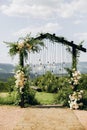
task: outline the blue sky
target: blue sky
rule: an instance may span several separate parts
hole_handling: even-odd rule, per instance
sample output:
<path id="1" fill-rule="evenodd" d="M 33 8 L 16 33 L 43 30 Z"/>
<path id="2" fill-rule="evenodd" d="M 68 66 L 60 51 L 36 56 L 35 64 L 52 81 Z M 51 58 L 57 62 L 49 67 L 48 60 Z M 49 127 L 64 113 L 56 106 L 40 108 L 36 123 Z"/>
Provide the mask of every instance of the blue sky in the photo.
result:
<path id="1" fill-rule="evenodd" d="M 31 32 L 31 34 L 35 36 L 36 35 L 41 32 L 57 33 L 55 34 L 58 36 L 62 36 L 66 38 L 66 39 L 70 41 L 74 41 L 75 44 L 79 44 L 80 42 L 84 40 L 83 47 L 86 47 L 87 49 L 87 0 L 4 0 L 6 1 L 0 0 L 0 41 L 1 45 L 0 50 L 0 62 L 3 63 L 10 63 L 14 64 L 18 63 L 18 59 L 17 57 L 12 60 L 8 54 L 8 49 L 6 46 L 3 42 L 4 41 L 8 41 L 6 42 L 13 41 L 11 42 L 17 41 L 19 37 L 24 36 L 25 36 Z M 81 61 L 87 61 L 87 53 L 81 53 L 80 60 Z"/>

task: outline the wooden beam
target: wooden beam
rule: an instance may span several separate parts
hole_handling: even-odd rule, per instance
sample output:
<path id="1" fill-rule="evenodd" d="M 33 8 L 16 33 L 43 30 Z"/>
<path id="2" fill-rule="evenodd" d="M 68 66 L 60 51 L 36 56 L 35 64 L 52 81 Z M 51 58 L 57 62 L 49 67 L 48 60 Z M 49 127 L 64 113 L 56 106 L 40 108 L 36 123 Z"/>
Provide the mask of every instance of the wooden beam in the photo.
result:
<path id="1" fill-rule="evenodd" d="M 71 41 L 71 42 L 66 40 L 66 39 L 63 38 L 65 37 L 61 37 L 55 36 L 55 34 L 46 33 L 44 34 L 39 34 L 41 35 L 35 38 L 36 39 L 43 40 L 44 39 L 48 39 L 52 41 L 61 43 L 67 45 L 68 45 L 75 48 L 84 52 L 86 52 L 86 48 L 83 48 L 82 45 L 77 45 L 73 43 L 75 42 Z"/>

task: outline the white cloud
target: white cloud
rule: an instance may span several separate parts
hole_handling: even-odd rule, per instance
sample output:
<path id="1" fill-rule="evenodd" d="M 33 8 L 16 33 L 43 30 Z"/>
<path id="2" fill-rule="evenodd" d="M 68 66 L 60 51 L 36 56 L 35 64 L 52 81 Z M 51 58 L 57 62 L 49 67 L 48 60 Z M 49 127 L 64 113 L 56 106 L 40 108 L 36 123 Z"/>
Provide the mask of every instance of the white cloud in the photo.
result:
<path id="1" fill-rule="evenodd" d="M 15 36 L 24 36 L 30 33 L 31 31 L 33 36 L 34 34 L 35 36 L 35 34 L 43 32 L 44 33 L 48 33 L 46 32 L 53 33 L 57 33 L 57 31 L 62 29 L 62 27 L 57 23 L 47 23 L 47 24 L 40 26 L 30 26 L 22 29 L 14 33 Z"/>
<path id="2" fill-rule="evenodd" d="M 3 4 L 1 7 L 1 11 L 5 14 L 11 16 L 24 16 L 31 17 L 29 16 L 38 17 L 44 18 L 48 17 L 52 18 L 50 17 L 60 16 L 65 18 L 69 17 L 78 13 L 79 15 L 82 14 L 87 13 L 87 0 L 75 0 L 71 1 L 59 0 L 36 0 L 38 1 L 34 0 L 10 0 L 9 4 Z"/>
<path id="3" fill-rule="evenodd" d="M 83 21 L 81 20 L 78 20 L 74 21 L 74 24 L 78 25 L 79 24 L 83 23 Z"/>
<path id="4" fill-rule="evenodd" d="M 78 38 L 78 43 L 82 42 L 83 40 L 83 47 L 87 48 L 87 32 L 83 32 L 85 33 L 78 33 L 74 34 L 74 36 L 77 40 Z"/>
<path id="5" fill-rule="evenodd" d="M 87 42 L 87 32 L 83 32 L 85 33 L 78 33 L 74 34 L 75 38 L 76 36 L 78 40 L 79 38 L 80 41 L 84 40 L 85 41 L 86 40 Z"/>
<path id="6" fill-rule="evenodd" d="M 65 18 L 70 17 L 70 16 L 78 14 L 79 15 L 87 13 L 87 0 L 80 0 L 76 1 L 78 0 L 73 0 L 73 1 L 65 3 L 62 4 L 59 10 L 61 16 Z"/>
<path id="7" fill-rule="evenodd" d="M 31 17 L 29 16 L 38 17 L 36 16 L 41 17 L 39 16 L 44 17 L 48 17 L 48 16 L 50 17 L 54 14 L 55 10 L 56 2 L 61 1 L 59 0 L 53 0 L 55 1 L 51 0 L 46 1 L 48 2 L 40 0 L 37 1 L 33 0 L 34 1 L 28 0 L 12 0 L 10 4 L 8 5 L 2 5 L 1 8 L 2 12 L 7 15 L 12 16 L 26 16 Z"/>

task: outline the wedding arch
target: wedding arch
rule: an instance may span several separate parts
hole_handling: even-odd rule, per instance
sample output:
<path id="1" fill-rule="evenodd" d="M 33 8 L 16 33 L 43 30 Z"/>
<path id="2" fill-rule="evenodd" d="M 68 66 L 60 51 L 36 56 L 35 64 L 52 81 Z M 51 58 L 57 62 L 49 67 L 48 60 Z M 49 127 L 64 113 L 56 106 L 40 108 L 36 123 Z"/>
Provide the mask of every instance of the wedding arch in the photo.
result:
<path id="1" fill-rule="evenodd" d="M 64 37 L 59 37 L 54 34 L 46 33 L 45 34 L 41 34 L 38 36 L 34 38 L 35 37 L 32 37 L 28 36 L 24 38 L 20 38 L 17 42 L 6 42 L 10 48 L 9 51 L 10 55 L 13 56 L 17 54 L 19 54 L 19 65 L 22 67 L 16 72 L 15 77 L 16 81 L 15 82 L 18 89 L 18 91 L 20 95 L 20 106 L 23 107 L 24 107 L 25 99 L 26 97 L 27 99 L 27 95 L 25 95 L 29 93 L 27 93 L 28 88 L 27 84 L 28 80 L 28 76 L 26 75 L 26 71 L 24 67 L 25 67 L 24 64 L 24 60 L 27 60 L 28 58 L 28 53 L 35 52 L 39 52 L 40 49 L 41 51 L 41 47 L 42 47 L 46 44 L 42 41 L 45 39 L 49 39 L 51 42 L 56 43 L 54 42 L 59 43 L 60 43 L 68 47 L 67 48 L 68 50 L 70 46 L 73 49 L 71 50 L 72 56 L 72 68 L 78 69 L 77 68 L 77 53 L 78 49 L 80 51 L 86 52 L 86 48 L 82 47 L 82 45 L 77 45 L 73 43 L 75 42 L 71 41 L 71 42 L 66 40 Z"/>

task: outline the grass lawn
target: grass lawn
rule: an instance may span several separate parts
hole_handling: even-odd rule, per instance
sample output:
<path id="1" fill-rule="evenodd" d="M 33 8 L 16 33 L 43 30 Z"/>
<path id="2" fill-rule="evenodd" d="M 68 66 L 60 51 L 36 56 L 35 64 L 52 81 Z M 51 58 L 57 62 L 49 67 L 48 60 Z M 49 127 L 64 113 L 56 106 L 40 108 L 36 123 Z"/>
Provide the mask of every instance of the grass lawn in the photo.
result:
<path id="1" fill-rule="evenodd" d="M 0 97 L 6 97 L 10 94 L 8 92 L 0 92 Z"/>
<path id="2" fill-rule="evenodd" d="M 44 92 L 36 92 L 36 93 L 35 97 L 38 102 L 42 105 L 43 103 L 43 105 L 47 105 L 54 104 L 55 95 L 57 94 L 48 93 Z M 10 97 L 9 93 L 5 92 L 1 92 L 0 95 L 0 104 L 12 104 L 13 101 L 14 103 L 14 96 L 13 95 L 11 96 Z"/>
<path id="3" fill-rule="evenodd" d="M 15 101 L 15 96 L 12 92 L 11 96 L 8 92 L 0 92 L 0 104 L 5 105 L 3 104 L 8 105 L 10 105 L 14 103 Z"/>
<path id="4" fill-rule="evenodd" d="M 55 104 L 54 103 L 54 99 L 56 98 L 54 98 L 56 94 L 49 93 L 43 92 L 37 92 L 36 94 L 36 98 L 39 103 L 45 105 Z"/>

